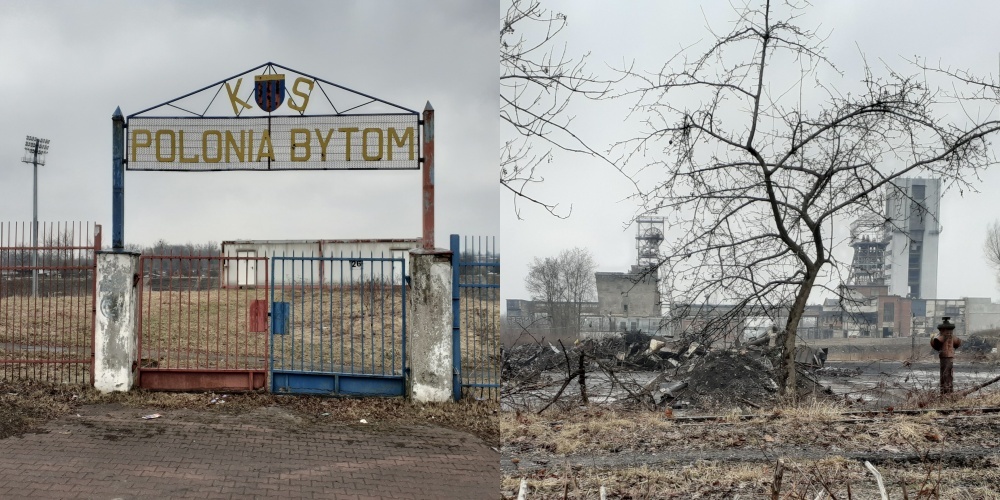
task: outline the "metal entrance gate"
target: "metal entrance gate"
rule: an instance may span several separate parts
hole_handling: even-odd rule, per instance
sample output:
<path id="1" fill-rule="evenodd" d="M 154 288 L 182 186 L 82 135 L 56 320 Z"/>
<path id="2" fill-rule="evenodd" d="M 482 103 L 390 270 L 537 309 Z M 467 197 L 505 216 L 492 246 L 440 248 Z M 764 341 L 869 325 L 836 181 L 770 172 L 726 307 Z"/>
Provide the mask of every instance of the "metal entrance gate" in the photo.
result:
<path id="1" fill-rule="evenodd" d="M 404 396 L 406 391 L 406 261 L 402 258 L 378 257 L 289 257 L 272 257 L 271 326 L 271 370 L 272 392 L 338 395 Z"/>
<path id="2" fill-rule="evenodd" d="M 263 389 L 266 385 L 268 342 L 267 259 L 254 257 L 198 256 L 168 256 L 141 256 L 140 261 L 140 293 L 138 322 L 139 336 L 139 386 L 146 389 L 189 391 L 234 391 Z"/>
<path id="3" fill-rule="evenodd" d="M 463 394 L 480 399 L 499 399 L 500 366 L 499 339 L 500 316 L 499 297 L 500 260 L 494 237 L 461 238 L 457 235 L 451 235 L 450 244 L 453 256 L 453 315 L 454 399 L 459 400 Z"/>
<path id="4" fill-rule="evenodd" d="M 0 223 L 0 380 L 30 379 L 75 384 L 93 383 L 93 347 L 96 286 L 96 253 L 101 247 L 101 226 L 84 222 L 52 223 L 41 222 L 35 229 L 32 223 Z"/>

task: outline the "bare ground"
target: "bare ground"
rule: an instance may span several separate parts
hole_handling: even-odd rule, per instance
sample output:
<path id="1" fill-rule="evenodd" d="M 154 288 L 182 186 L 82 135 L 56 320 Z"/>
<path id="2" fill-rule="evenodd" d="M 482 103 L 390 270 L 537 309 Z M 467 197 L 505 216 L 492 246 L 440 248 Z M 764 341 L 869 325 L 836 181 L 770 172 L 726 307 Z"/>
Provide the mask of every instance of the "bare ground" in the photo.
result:
<path id="1" fill-rule="evenodd" d="M 195 412 L 209 418 L 214 414 L 228 414 L 251 415 L 269 408 L 278 408 L 296 417 L 289 425 L 296 425 L 306 428 L 312 423 L 331 420 L 356 423 L 363 419 L 374 425 L 392 429 L 394 424 L 418 422 L 446 427 L 474 434 L 492 447 L 498 444 L 498 404 L 490 401 L 464 400 L 458 403 L 416 405 L 400 398 L 328 398 L 313 396 L 278 396 L 262 392 L 223 394 L 150 392 L 138 390 L 126 393 L 101 394 L 91 388 L 59 384 L 25 381 L 12 382 L 0 382 L 0 439 L 39 431 L 47 420 L 77 413 L 82 406 L 111 405 L 145 411 L 152 408 L 157 412 L 178 411 Z"/>

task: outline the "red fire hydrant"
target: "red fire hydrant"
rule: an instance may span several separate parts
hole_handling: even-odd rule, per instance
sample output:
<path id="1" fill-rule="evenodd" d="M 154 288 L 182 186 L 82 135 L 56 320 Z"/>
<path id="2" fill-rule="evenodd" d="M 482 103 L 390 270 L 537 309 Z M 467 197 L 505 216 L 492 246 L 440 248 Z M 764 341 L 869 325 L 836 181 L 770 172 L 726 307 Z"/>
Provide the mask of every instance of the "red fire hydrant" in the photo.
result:
<path id="1" fill-rule="evenodd" d="M 931 339 L 931 347 L 939 352 L 940 364 L 940 388 L 941 394 L 948 394 L 953 392 L 953 362 L 955 349 L 959 348 L 961 344 L 961 340 L 953 335 L 955 325 L 949 322 L 950 317 L 943 317 L 943 323 L 938 325 L 939 333 L 937 336 Z"/>

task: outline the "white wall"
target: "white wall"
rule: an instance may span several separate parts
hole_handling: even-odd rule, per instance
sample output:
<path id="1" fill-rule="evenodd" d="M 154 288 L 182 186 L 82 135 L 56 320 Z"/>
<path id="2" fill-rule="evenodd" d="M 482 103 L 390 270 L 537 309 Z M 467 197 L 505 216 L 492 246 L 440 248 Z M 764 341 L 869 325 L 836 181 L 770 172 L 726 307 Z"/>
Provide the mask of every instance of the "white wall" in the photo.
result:
<path id="1" fill-rule="evenodd" d="M 229 257 L 243 256 L 242 252 L 252 252 L 259 258 L 267 258 L 266 265 L 258 260 L 254 270 L 257 287 L 270 282 L 273 276 L 280 286 L 306 285 L 358 283 L 370 280 L 391 277 L 398 282 L 402 280 L 404 266 L 397 262 L 383 261 L 357 261 L 351 262 L 351 258 L 403 259 L 406 263 L 409 258 L 409 250 L 418 247 L 420 243 L 417 239 L 389 240 L 260 240 L 228 241 L 222 242 L 222 255 Z M 247 263 L 233 260 L 228 262 L 223 270 L 224 282 L 227 286 L 238 286 L 247 280 Z M 275 261 L 271 257 L 293 257 Z M 320 261 L 311 258 L 326 258 Z"/>

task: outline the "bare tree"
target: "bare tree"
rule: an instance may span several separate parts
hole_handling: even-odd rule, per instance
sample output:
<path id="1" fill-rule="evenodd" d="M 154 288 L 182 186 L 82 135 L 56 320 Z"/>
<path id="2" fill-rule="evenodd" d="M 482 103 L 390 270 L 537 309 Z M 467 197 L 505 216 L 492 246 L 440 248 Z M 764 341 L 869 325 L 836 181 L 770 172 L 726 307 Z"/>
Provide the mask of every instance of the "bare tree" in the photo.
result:
<path id="1" fill-rule="evenodd" d="M 544 302 L 550 315 L 555 311 L 557 303 L 565 301 L 565 290 L 560 278 L 560 266 L 557 258 L 548 257 L 543 259 L 535 257 L 525 278 L 525 287 L 533 300 Z"/>
<path id="2" fill-rule="evenodd" d="M 582 309 L 582 303 L 593 299 L 596 294 L 596 285 L 595 276 L 596 264 L 590 251 L 583 248 L 576 247 L 572 249 L 561 251 L 559 258 L 561 276 L 566 292 L 566 300 L 575 305 L 575 315 L 576 331 L 580 332 Z"/>
<path id="3" fill-rule="evenodd" d="M 627 94 L 636 99 L 633 111 L 647 126 L 640 136 L 616 145 L 647 171 L 658 172 L 656 182 L 644 184 L 637 194 L 645 213 L 663 213 L 674 234 L 660 266 L 675 290 L 686 290 L 687 299 L 710 296 L 737 312 L 750 308 L 787 310 L 781 341 L 780 391 L 789 398 L 795 398 L 795 341 L 799 323 L 813 288 L 828 286 L 818 278 L 823 268 L 844 269 L 832 254 L 831 228 L 835 216 L 839 222 L 863 216 L 883 216 L 886 197 L 899 190 L 891 181 L 906 175 L 942 178 L 946 185 L 968 188 L 974 172 L 997 163 L 987 139 L 1000 130 L 1000 121 L 976 118 L 976 112 L 950 113 L 955 102 L 970 106 L 977 104 L 952 93 L 946 96 L 922 73 L 913 77 L 887 69 L 877 70 L 866 64 L 858 84 L 845 82 L 823 52 L 823 37 L 796 24 L 802 12 L 797 5 L 739 4 L 731 32 L 713 37 L 705 48 L 680 52 L 654 74 L 625 71 L 639 83 Z M 947 83 L 960 91 L 965 81 L 952 78 Z"/>
<path id="4" fill-rule="evenodd" d="M 582 303 L 593 298 L 596 291 L 594 271 L 596 267 L 592 254 L 587 249 L 574 248 L 560 252 L 559 257 L 535 258 L 525 279 L 526 288 L 534 300 L 545 302 L 552 327 L 574 327 L 579 332 Z"/>
<path id="5" fill-rule="evenodd" d="M 543 207 L 555 216 L 568 217 L 572 208 L 565 212 L 558 210 L 557 204 L 538 200 L 527 193 L 528 186 L 543 181 L 539 171 L 541 166 L 552 161 L 552 148 L 589 155 L 602 159 L 616 168 L 616 164 L 594 149 L 572 131 L 568 106 L 574 95 L 596 100 L 606 96 L 615 80 L 603 79 L 587 71 L 585 62 L 587 54 L 575 59 L 570 56 L 566 46 L 557 46 L 558 36 L 568 23 L 566 15 L 544 9 L 537 0 L 512 0 L 503 19 L 500 35 L 500 61 L 502 72 L 500 79 L 501 119 L 512 127 L 515 135 L 502 145 L 500 159 L 500 183 L 513 193 L 515 201 L 525 200 Z"/>
<path id="6" fill-rule="evenodd" d="M 989 226 L 987 230 L 987 234 L 983 249 L 987 262 L 997 273 L 998 284 L 1000 281 L 1000 221 L 994 221 Z"/>

